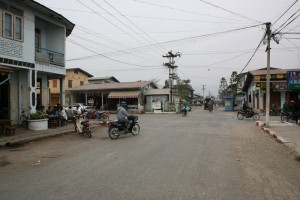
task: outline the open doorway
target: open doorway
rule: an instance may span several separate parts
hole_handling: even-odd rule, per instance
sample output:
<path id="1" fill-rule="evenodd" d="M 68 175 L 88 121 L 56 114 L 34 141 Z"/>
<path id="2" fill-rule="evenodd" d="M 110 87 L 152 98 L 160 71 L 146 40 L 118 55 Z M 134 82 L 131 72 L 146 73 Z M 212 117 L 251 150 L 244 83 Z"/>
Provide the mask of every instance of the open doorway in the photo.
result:
<path id="1" fill-rule="evenodd" d="M 1 75 L 0 73 L 0 83 L 3 83 L 0 86 L 0 119 L 9 119 L 9 85 L 9 80 L 5 80 L 8 78 L 8 75 Z"/>

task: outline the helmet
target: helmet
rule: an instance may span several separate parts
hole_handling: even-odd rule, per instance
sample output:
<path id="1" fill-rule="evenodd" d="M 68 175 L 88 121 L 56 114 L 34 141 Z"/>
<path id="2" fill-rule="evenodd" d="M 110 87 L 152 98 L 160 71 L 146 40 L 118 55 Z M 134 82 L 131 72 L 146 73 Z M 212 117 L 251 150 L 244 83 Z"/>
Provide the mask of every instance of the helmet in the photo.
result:
<path id="1" fill-rule="evenodd" d="M 127 103 L 126 102 L 122 102 L 121 101 L 120 106 L 125 107 L 127 107 Z"/>

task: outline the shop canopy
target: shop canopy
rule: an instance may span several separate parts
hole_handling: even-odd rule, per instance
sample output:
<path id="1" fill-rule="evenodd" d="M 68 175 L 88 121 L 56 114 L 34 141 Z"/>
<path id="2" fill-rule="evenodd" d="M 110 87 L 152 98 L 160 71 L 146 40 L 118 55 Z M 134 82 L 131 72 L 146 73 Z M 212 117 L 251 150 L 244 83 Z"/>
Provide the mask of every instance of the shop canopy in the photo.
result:
<path id="1" fill-rule="evenodd" d="M 108 96 L 108 98 L 138 98 L 139 94 L 140 91 L 112 91 Z"/>

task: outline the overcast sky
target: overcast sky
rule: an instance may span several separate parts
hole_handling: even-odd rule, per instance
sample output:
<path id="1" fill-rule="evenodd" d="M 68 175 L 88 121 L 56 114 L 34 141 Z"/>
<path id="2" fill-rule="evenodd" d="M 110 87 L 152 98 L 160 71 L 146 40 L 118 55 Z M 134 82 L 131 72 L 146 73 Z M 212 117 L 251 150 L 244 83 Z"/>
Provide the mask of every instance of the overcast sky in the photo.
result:
<path id="1" fill-rule="evenodd" d="M 62 15 L 75 24 L 73 32 L 67 39 L 66 60 L 67 68 L 79 67 L 97 77 L 110 76 L 116 77 L 120 82 L 157 79 L 162 86 L 168 78 L 168 69 L 162 65 L 169 61 L 162 56 L 172 49 L 172 53 L 180 52 L 181 56 L 175 59 L 178 67 L 178 76 L 182 79 L 189 79 L 196 93 L 202 94 L 202 85 L 205 85 L 205 97 L 209 92 L 217 96 L 220 80 L 223 76 L 229 81 L 232 71 L 241 72 L 251 58 L 255 50 L 264 36 L 266 27 L 263 23 L 272 22 L 272 31 L 284 33 L 300 33 L 300 11 L 300 2 L 293 0 L 62 0 L 37 0 L 37 1 Z M 275 67 L 288 69 L 293 68 L 299 68 L 300 34 L 277 34 L 281 39 L 279 43 L 271 42 L 271 67 Z M 266 45 L 262 44 L 244 71 L 252 70 L 266 67 L 267 63 Z"/>

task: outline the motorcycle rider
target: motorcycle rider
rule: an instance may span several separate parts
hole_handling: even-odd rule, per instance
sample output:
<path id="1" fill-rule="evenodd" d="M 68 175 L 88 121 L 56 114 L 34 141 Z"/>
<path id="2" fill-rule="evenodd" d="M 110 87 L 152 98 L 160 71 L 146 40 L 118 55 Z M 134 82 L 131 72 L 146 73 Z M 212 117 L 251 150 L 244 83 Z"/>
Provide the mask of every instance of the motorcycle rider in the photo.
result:
<path id="1" fill-rule="evenodd" d="M 243 111 L 244 111 L 246 116 L 249 116 L 251 113 L 251 109 L 252 108 L 248 107 L 247 101 L 246 100 L 243 104 Z"/>
<path id="2" fill-rule="evenodd" d="M 120 105 L 120 107 L 118 109 L 117 117 L 118 121 L 122 122 L 124 123 L 125 121 L 126 125 L 125 124 L 126 128 L 125 132 L 129 132 L 129 128 L 132 122 L 131 120 L 128 120 L 128 116 L 132 116 L 127 112 L 126 108 L 127 110 L 127 104 L 124 102 L 123 101 Z"/>

